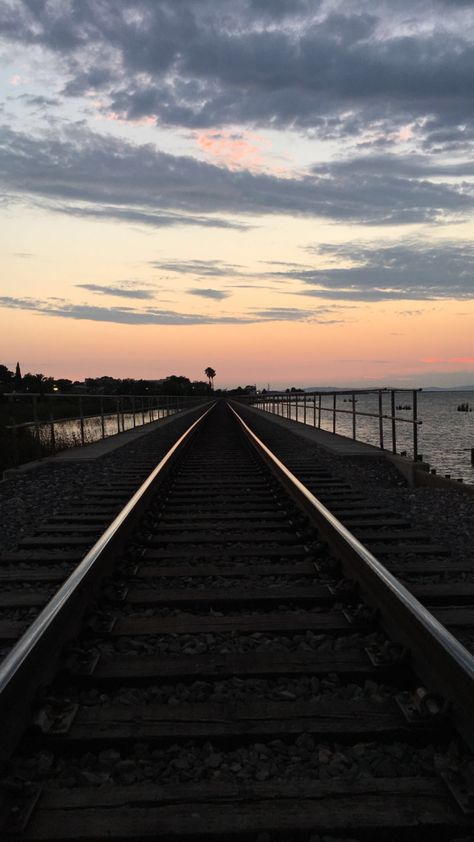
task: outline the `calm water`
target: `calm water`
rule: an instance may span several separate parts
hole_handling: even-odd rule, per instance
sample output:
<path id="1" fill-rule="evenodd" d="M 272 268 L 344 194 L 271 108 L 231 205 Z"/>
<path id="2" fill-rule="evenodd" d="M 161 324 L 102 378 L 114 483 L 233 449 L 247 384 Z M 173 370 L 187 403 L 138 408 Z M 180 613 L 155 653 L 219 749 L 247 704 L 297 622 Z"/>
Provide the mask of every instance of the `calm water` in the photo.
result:
<path id="1" fill-rule="evenodd" d="M 471 464 L 470 452 L 474 445 L 474 392 L 418 392 L 418 418 L 423 422 L 418 428 L 418 453 L 441 475 L 450 474 L 453 479 L 461 478 L 467 483 L 474 483 L 474 468 Z M 357 440 L 379 445 L 379 419 L 357 417 Z M 397 422 L 397 452 L 406 451 L 408 456 L 413 456 L 413 439 L 412 424 Z M 352 426 L 351 403 L 340 396 L 337 401 L 337 408 L 349 410 L 348 414 L 338 414 L 336 432 L 352 438 Z M 356 411 L 378 412 L 378 395 L 357 395 Z M 384 444 L 386 449 L 392 449 L 391 422 L 384 420 Z M 324 410 L 321 415 L 321 428 L 332 432 L 332 413 Z M 412 405 L 412 395 L 408 392 L 396 395 L 396 406 Z M 396 417 L 412 419 L 412 409 L 396 409 Z M 383 412 L 390 415 L 390 398 L 388 394 L 384 396 Z M 322 397 L 322 406 L 332 410 L 332 397 Z M 467 402 L 473 411 L 469 412 L 458 412 L 457 406 Z M 313 410 L 308 405 L 306 422 L 313 425 Z M 303 422 L 303 407 L 299 406 L 299 420 Z M 292 406 L 291 417 L 296 418 L 296 409 Z"/>
<path id="2" fill-rule="evenodd" d="M 139 412 L 135 412 L 135 424 L 133 414 L 125 412 L 118 417 L 116 413 L 104 415 L 104 437 L 109 437 L 123 431 L 129 430 L 142 425 L 175 413 L 175 409 L 155 409 L 151 411 Z M 54 432 L 57 450 L 60 450 L 81 445 L 81 431 L 80 418 L 54 422 Z M 84 443 L 89 444 L 102 438 L 102 427 L 101 416 L 90 416 L 84 418 Z M 51 424 L 47 423 L 39 424 L 40 440 L 42 445 L 47 451 L 51 448 Z M 32 434 L 34 428 L 30 427 Z"/>

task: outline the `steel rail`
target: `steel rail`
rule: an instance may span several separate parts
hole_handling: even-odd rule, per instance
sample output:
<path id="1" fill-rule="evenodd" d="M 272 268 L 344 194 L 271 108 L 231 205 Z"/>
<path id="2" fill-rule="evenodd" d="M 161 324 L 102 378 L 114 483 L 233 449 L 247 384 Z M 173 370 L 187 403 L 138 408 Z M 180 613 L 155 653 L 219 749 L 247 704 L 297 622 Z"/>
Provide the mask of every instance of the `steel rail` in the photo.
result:
<path id="1" fill-rule="evenodd" d="M 334 515 L 315 495 L 310 492 L 257 436 L 232 406 L 228 404 L 247 438 L 282 482 L 289 493 L 304 509 L 321 534 L 325 538 L 344 564 L 348 575 L 359 582 L 365 599 L 379 611 L 383 626 L 391 637 L 409 650 L 414 670 L 432 691 L 439 693 L 450 703 L 453 720 L 470 746 L 474 750 L 474 658 L 469 652 L 383 565 Z"/>
<path id="2" fill-rule="evenodd" d="M 7 758 L 18 741 L 19 730 L 23 728 L 24 715 L 29 708 L 36 692 L 52 674 L 57 658 L 66 641 L 72 638 L 79 626 L 90 599 L 91 591 L 97 584 L 94 574 L 101 579 L 108 574 L 111 562 L 136 525 L 138 519 L 148 503 L 158 479 L 164 475 L 215 405 L 215 401 L 204 413 L 197 418 L 168 451 L 47 604 L 0 664 L 0 720 L 2 724 L 2 739 L 0 743 L 0 762 Z M 41 675 L 34 675 L 40 669 Z"/>

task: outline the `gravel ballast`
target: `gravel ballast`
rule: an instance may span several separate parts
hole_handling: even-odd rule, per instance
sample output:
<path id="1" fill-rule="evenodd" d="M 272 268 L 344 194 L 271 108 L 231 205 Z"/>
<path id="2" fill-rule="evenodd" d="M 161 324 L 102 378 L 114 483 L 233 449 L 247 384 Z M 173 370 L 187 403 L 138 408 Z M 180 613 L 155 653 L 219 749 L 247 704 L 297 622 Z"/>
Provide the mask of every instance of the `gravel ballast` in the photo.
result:
<path id="1" fill-rule="evenodd" d="M 202 744 L 190 741 L 159 748 L 143 743 L 137 744 L 133 751 L 110 749 L 64 758 L 45 751 L 24 759 L 18 756 L 15 765 L 14 777 L 29 781 L 46 783 L 50 787 L 66 788 L 80 786 L 102 786 L 110 783 L 129 785 L 159 780 L 161 784 L 214 781 L 262 781 L 287 782 L 298 780 L 320 780 L 342 779 L 349 782 L 364 778 L 432 777 L 442 771 L 457 770 L 462 759 L 457 743 L 451 742 L 441 748 L 430 745 L 419 748 L 402 742 L 396 742 L 386 745 L 368 742 L 346 745 L 330 742 L 319 743 L 311 734 L 303 733 L 294 740 L 275 739 L 255 742 L 229 751 L 209 741 Z"/>
<path id="2" fill-rule="evenodd" d="M 450 549 L 453 559 L 474 560 L 474 552 L 472 538 L 474 531 L 474 496 L 468 495 L 457 489 L 419 487 L 411 488 L 393 465 L 385 457 L 355 458 L 334 453 L 330 453 L 319 445 L 307 440 L 290 429 L 286 430 L 275 424 L 267 415 L 239 408 L 248 424 L 283 461 L 294 461 L 301 464 L 307 459 L 327 469 L 333 476 L 349 483 L 370 501 L 391 509 L 393 513 L 416 523 L 417 529 L 426 529 L 433 540 L 446 545 Z M 446 566 L 449 570 L 449 559 Z"/>
<path id="3" fill-rule="evenodd" d="M 133 460 L 141 464 L 137 471 L 142 472 L 142 481 L 199 414 L 200 410 L 177 417 L 167 424 L 113 451 L 85 464 L 77 462 L 71 464 L 50 462 L 28 471 L 21 471 L 0 483 L 0 506 L 2 517 L 2 529 L 0 533 L 0 553 L 13 549 L 22 538 L 32 535 L 38 525 L 49 517 L 62 513 L 70 505 L 82 502 L 84 492 L 98 484 L 116 480 L 125 463 L 128 469 L 133 470 Z M 143 459 L 148 464 L 148 468 L 142 468 Z"/>

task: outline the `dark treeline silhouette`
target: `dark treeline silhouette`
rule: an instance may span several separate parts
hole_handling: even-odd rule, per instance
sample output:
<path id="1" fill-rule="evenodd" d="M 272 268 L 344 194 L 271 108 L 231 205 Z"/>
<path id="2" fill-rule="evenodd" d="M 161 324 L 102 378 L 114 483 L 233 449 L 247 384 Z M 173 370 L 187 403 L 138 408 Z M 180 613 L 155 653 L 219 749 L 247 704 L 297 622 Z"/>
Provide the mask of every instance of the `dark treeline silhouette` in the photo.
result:
<path id="1" fill-rule="evenodd" d="M 165 378 L 156 380 L 125 378 L 116 378 L 109 376 L 104 376 L 93 378 L 86 378 L 84 382 L 61 378 L 48 377 L 40 373 L 33 374 L 29 372 L 22 376 L 18 363 L 15 372 L 9 370 L 7 366 L 0 364 L 0 392 L 9 393 L 14 392 L 48 394 L 56 392 L 65 393 L 79 393 L 97 395 L 103 394 L 114 395 L 134 394 L 139 395 L 163 395 L 202 396 L 209 394 L 212 388 L 210 382 L 200 381 L 192 381 L 184 375 L 170 375 Z"/>
<path id="2" fill-rule="evenodd" d="M 15 372 L 11 371 L 6 365 L 0 364 L 0 393 L 28 393 L 44 395 L 57 392 L 62 394 L 117 395 L 167 395 L 190 396 L 220 395 L 238 395 L 253 394 L 257 391 L 254 385 L 239 386 L 232 389 L 213 389 L 213 381 L 217 371 L 208 366 L 204 372 L 209 381 L 192 381 L 184 375 L 170 375 L 162 379 L 151 380 L 147 379 L 117 378 L 106 376 L 87 378 L 83 381 L 75 381 L 65 378 L 48 377 L 41 373 L 27 373 L 22 376 L 19 363 L 17 363 Z"/>

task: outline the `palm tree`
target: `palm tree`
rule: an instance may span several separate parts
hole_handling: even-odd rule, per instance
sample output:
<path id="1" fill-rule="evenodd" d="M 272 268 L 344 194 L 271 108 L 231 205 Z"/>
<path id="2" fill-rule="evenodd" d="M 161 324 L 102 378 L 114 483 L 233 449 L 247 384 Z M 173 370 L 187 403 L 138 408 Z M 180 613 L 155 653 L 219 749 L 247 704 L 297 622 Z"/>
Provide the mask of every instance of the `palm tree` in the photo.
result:
<path id="1" fill-rule="evenodd" d="M 216 371 L 211 367 L 207 367 L 204 372 L 208 379 L 210 388 L 213 389 L 213 380 L 216 375 Z"/>

